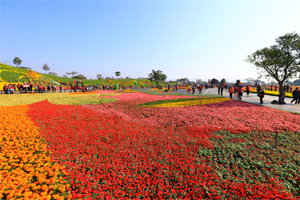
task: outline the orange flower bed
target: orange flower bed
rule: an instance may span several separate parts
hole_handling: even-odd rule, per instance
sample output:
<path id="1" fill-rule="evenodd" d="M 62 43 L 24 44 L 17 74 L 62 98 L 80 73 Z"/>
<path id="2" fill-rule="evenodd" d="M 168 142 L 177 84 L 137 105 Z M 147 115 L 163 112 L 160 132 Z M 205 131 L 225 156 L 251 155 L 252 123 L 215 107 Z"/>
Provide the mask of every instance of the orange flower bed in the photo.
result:
<path id="1" fill-rule="evenodd" d="M 1 152 L 0 157 L 0 199 L 69 199 L 72 197 L 67 195 L 67 189 L 69 186 L 65 180 L 67 174 L 64 169 L 65 167 L 55 163 L 51 158 L 51 152 L 46 149 L 46 144 L 43 142 L 38 129 L 27 115 L 29 107 L 25 105 L 19 106 L 0 107 L 0 114 L 1 118 L 0 123 Z"/>

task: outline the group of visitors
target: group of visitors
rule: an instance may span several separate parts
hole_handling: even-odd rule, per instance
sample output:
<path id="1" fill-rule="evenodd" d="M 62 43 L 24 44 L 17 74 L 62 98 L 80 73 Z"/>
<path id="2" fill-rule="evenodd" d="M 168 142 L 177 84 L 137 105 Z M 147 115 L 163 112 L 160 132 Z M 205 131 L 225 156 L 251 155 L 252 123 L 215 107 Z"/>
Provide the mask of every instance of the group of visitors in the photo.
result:
<path id="1" fill-rule="evenodd" d="M 243 86 L 239 85 L 240 86 L 234 85 L 230 85 L 229 87 L 228 85 L 229 89 L 230 98 L 233 98 L 233 95 L 237 97 L 238 100 L 242 100 L 242 97 L 244 90 Z M 249 95 L 250 89 L 250 88 L 248 85 L 246 88 L 247 95 Z"/>
<path id="2" fill-rule="evenodd" d="M 47 85 L 46 87 L 41 85 L 36 85 L 35 88 L 35 92 L 38 93 L 43 93 L 56 92 L 57 90 L 57 86 L 55 85 Z M 59 88 L 60 92 L 62 92 L 62 88 L 61 84 Z"/>
<path id="3" fill-rule="evenodd" d="M 4 94 L 14 94 L 16 90 L 16 85 L 14 84 L 8 84 L 10 85 L 4 84 L 3 89 Z"/>
<path id="4" fill-rule="evenodd" d="M 21 92 L 19 93 L 23 93 L 32 91 L 32 85 L 27 85 L 26 87 L 21 84 L 16 84 L 18 85 L 14 84 L 4 84 L 3 89 L 3 93 L 6 94 L 15 94 L 17 89 Z"/>
<path id="5" fill-rule="evenodd" d="M 205 85 L 200 84 L 192 84 L 191 86 L 192 90 L 192 94 L 194 94 L 196 89 L 197 89 L 199 93 L 200 95 L 204 86 Z"/>
<path id="6" fill-rule="evenodd" d="M 292 93 L 292 90 L 293 88 L 287 84 L 286 86 L 285 84 L 283 88 L 284 92 L 288 92 Z"/>
<path id="7" fill-rule="evenodd" d="M 97 86 L 97 87 L 96 87 L 92 85 L 91 86 L 89 85 L 83 86 L 85 85 L 72 85 L 71 83 L 71 91 L 77 92 L 78 91 L 84 92 L 88 92 L 92 91 L 97 88 L 98 90 L 98 84 Z"/>
<path id="8" fill-rule="evenodd" d="M 177 91 L 178 90 L 178 86 L 177 85 L 173 85 L 172 88 L 173 92 Z M 172 86 L 168 85 L 168 91 L 170 91 L 171 87 Z"/>
<path id="9" fill-rule="evenodd" d="M 229 90 L 230 98 L 233 98 L 233 95 L 237 97 L 238 100 L 242 100 L 243 93 L 246 92 L 247 96 L 249 96 L 250 90 L 250 85 L 247 85 L 245 88 L 245 92 L 244 90 L 244 86 L 238 85 L 240 86 L 233 85 L 231 86 L 229 86 Z M 260 100 L 260 104 L 263 104 L 263 100 L 265 93 L 264 94 L 264 89 L 259 86 L 261 85 L 258 85 L 257 88 L 257 96 L 259 96 Z"/>

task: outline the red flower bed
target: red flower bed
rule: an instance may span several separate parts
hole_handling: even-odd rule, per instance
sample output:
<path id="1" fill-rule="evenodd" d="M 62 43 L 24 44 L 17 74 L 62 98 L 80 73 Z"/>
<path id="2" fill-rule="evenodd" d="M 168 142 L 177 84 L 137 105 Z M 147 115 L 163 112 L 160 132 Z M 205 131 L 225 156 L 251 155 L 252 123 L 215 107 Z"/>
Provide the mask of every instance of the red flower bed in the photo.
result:
<path id="1" fill-rule="evenodd" d="M 111 199 L 112 197 L 134 199 L 140 198 L 157 199 L 177 199 L 190 198 L 197 199 L 210 198 L 214 199 L 227 198 L 241 198 L 247 196 L 247 199 L 260 198 L 293 198 L 292 194 L 286 191 L 276 178 L 270 181 L 252 181 L 245 178 L 237 178 L 231 171 L 227 177 L 219 174 L 220 169 L 216 166 L 227 166 L 221 164 L 211 165 L 213 156 L 198 149 L 215 150 L 214 145 L 211 141 L 224 137 L 212 134 L 220 128 L 210 126 L 206 128 L 192 127 L 159 127 L 126 121 L 119 116 L 130 119 L 129 115 L 136 112 L 129 113 L 129 108 L 135 103 L 116 102 L 100 108 L 106 111 L 111 107 L 115 114 L 119 104 L 125 107 L 122 115 L 115 116 L 103 113 L 95 112 L 82 106 L 53 105 L 46 101 L 42 101 L 31 105 L 28 114 L 40 128 L 44 138 L 56 161 L 67 166 L 71 188 L 73 198 L 104 198 Z M 134 94 L 122 94 L 123 98 L 132 98 Z M 138 100 L 132 102 L 139 103 L 146 100 Z M 246 132 L 247 128 L 241 131 Z M 155 116 L 152 120 L 156 120 Z"/>

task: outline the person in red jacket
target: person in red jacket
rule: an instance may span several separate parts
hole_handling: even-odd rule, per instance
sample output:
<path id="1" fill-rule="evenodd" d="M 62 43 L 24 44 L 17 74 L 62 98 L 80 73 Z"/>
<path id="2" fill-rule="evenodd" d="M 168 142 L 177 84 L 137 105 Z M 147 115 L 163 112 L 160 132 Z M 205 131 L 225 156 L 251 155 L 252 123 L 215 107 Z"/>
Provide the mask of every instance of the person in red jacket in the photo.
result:
<path id="1" fill-rule="evenodd" d="M 241 97 L 243 93 L 243 87 L 241 86 L 239 86 L 237 90 L 238 94 L 238 99 L 241 100 L 242 100 Z"/>
<path id="2" fill-rule="evenodd" d="M 231 86 L 229 90 L 230 96 L 231 100 L 232 98 L 232 96 L 234 92 L 234 86 Z"/>

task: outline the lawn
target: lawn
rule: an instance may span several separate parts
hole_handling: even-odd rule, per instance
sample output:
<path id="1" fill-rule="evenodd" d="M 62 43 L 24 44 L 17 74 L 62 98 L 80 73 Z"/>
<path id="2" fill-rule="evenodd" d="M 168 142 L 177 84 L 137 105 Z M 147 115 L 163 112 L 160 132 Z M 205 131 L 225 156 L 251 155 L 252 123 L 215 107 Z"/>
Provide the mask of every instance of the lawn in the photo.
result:
<path id="1" fill-rule="evenodd" d="M 300 139 L 299 135 L 300 115 L 270 108 L 212 96 L 173 95 L 164 95 L 142 90 L 145 92 L 127 92 L 99 91 L 94 93 L 64 94 L 4 95 L 0 96 L 0 124 L 1 148 L 0 166 L 1 170 L 0 183 L 0 199 L 140 199 L 144 198 L 149 199 L 300 199 L 300 162 L 299 151 Z M 275 149 L 275 140 L 276 132 L 278 136 Z"/>

